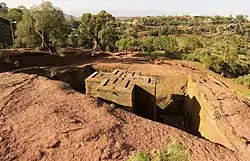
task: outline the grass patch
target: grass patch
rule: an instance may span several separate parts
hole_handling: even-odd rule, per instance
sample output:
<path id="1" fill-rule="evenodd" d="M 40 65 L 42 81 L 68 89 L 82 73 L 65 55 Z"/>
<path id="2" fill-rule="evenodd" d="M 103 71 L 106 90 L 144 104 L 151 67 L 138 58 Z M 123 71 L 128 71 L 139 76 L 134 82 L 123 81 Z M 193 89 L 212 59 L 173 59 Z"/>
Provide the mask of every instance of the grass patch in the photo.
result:
<path id="1" fill-rule="evenodd" d="M 250 97 L 250 90 L 246 90 L 239 88 L 237 88 L 233 90 L 235 92 L 243 95 L 246 96 Z"/>
<path id="2" fill-rule="evenodd" d="M 233 79 L 234 82 L 240 85 L 243 85 L 243 87 L 238 87 L 234 89 L 234 93 L 235 92 L 242 94 L 246 96 L 250 96 L 250 74 L 247 75 L 238 77 L 238 78 Z"/>
<path id="3" fill-rule="evenodd" d="M 140 151 L 136 153 L 135 153 L 129 157 L 127 161 L 150 161 L 150 159 L 146 153 Z"/>
<path id="4" fill-rule="evenodd" d="M 250 88 L 250 74 L 247 75 L 238 77 L 239 78 L 234 79 L 235 82 L 239 84 L 243 85 L 249 88 Z"/>
<path id="5" fill-rule="evenodd" d="M 149 155 L 145 153 L 140 151 L 131 155 L 128 159 L 127 161 L 189 161 L 189 157 L 187 152 L 183 150 L 179 142 L 175 141 L 172 141 L 166 148 L 160 149 L 155 149 L 151 151 L 150 155 Z"/>

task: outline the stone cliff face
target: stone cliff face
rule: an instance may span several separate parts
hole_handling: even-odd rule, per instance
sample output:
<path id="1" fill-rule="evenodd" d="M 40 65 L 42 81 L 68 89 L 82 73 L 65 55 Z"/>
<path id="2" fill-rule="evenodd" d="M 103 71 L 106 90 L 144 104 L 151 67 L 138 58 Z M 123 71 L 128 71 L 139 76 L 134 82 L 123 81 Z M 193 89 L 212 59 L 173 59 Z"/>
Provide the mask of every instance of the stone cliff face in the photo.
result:
<path id="1" fill-rule="evenodd" d="M 200 121 L 198 130 L 202 136 L 211 141 L 222 145 L 249 157 L 250 152 L 249 141 L 249 117 L 250 111 L 248 99 L 242 96 L 235 94 L 230 91 L 224 86 L 219 85 L 212 80 L 207 79 L 204 83 L 192 81 L 191 78 L 188 82 L 187 92 L 190 98 L 196 98 L 199 103 L 199 115 Z M 212 83 L 214 85 L 208 85 Z"/>
<path id="2" fill-rule="evenodd" d="M 194 98 L 197 102 L 195 103 L 191 102 L 187 102 L 187 103 L 189 107 L 188 112 L 192 114 L 190 115 L 199 118 L 193 121 L 196 122 L 198 121 L 198 130 L 203 137 L 213 142 L 218 143 L 233 150 L 235 150 L 234 146 L 230 143 L 223 133 L 224 130 L 221 130 L 219 126 L 217 125 L 218 123 L 214 118 L 212 111 L 207 105 L 207 102 L 202 93 L 203 92 L 199 92 L 194 82 L 190 79 L 189 79 L 187 87 L 187 93 L 190 98 L 190 100 L 194 100 Z"/>
<path id="3" fill-rule="evenodd" d="M 165 109 L 165 117 L 177 117 L 181 115 L 184 126 L 189 133 L 198 134 L 202 137 L 211 141 L 222 145 L 233 150 L 239 150 L 240 139 L 237 139 L 236 133 L 228 131 L 233 123 L 228 122 L 227 121 L 228 125 L 222 127 L 221 120 L 217 114 L 223 111 L 214 111 L 221 106 L 216 96 L 212 94 L 212 88 L 209 94 L 199 89 L 200 84 L 196 82 L 191 79 L 187 79 L 187 77 L 175 76 L 170 76 L 168 77 L 164 77 L 158 78 L 158 82 L 156 90 L 157 92 L 157 103 L 158 107 Z M 213 98 L 214 105 L 209 102 L 211 101 L 207 99 L 207 95 Z M 180 100 L 176 99 L 176 94 L 183 101 L 179 104 L 178 104 Z M 238 108 L 247 108 L 243 106 Z M 175 119 L 176 123 L 179 120 Z M 168 121 L 165 122 L 168 124 Z"/>

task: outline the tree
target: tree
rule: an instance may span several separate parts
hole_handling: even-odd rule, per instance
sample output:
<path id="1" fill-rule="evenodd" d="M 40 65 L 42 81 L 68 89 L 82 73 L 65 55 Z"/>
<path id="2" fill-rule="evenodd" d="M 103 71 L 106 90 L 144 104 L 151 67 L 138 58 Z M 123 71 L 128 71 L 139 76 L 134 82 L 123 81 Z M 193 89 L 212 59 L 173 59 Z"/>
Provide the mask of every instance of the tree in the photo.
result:
<path id="1" fill-rule="evenodd" d="M 23 19 L 17 26 L 16 34 L 18 43 L 24 46 L 36 46 L 39 42 L 41 50 L 46 50 L 50 52 L 52 47 L 61 46 L 63 46 L 69 32 L 67 29 L 66 22 L 66 18 L 65 20 L 64 13 L 59 9 L 54 7 L 51 2 L 49 2 L 43 1 L 39 6 L 32 8 L 24 13 Z"/>
<path id="2" fill-rule="evenodd" d="M 93 43 L 90 37 L 87 35 L 83 33 L 80 33 L 78 29 L 73 29 L 71 33 L 68 37 L 67 42 L 68 45 L 72 47 L 82 47 L 87 48 L 89 49 L 93 47 Z"/>
<path id="3" fill-rule="evenodd" d="M 236 20 L 238 23 L 242 23 L 247 22 L 247 16 L 241 15 L 236 15 Z"/>
<path id="4" fill-rule="evenodd" d="M 198 38 L 189 36 L 190 37 L 180 37 L 178 40 L 178 45 L 180 49 L 181 50 L 185 52 L 193 51 L 198 48 L 201 48 L 203 45 L 199 40 Z"/>
<path id="5" fill-rule="evenodd" d="M 93 49 L 96 50 L 101 47 L 101 44 L 100 33 L 104 34 L 104 31 L 101 31 L 105 28 L 107 28 L 106 23 L 108 23 L 110 21 L 115 21 L 115 17 L 105 11 L 101 11 L 101 12 L 95 15 L 89 14 L 91 13 L 86 13 L 82 15 L 81 25 L 79 27 L 79 32 L 90 37 L 93 42 L 94 46 Z M 101 37 L 103 37 L 102 35 Z M 104 42 L 103 40 L 102 42 Z"/>
<path id="6" fill-rule="evenodd" d="M 18 23 L 16 33 L 15 31 L 15 36 L 16 34 L 17 38 L 15 42 L 17 47 L 36 47 L 40 45 L 41 43 L 39 36 L 35 31 L 34 22 L 34 18 L 32 16 L 30 11 L 26 11 L 23 16 L 23 20 Z"/>
<path id="7" fill-rule="evenodd" d="M 157 37 L 154 42 L 154 46 L 155 50 L 164 51 L 167 53 L 174 53 L 177 49 L 178 48 L 178 44 L 175 38 L 173 38 L 165 36 L 159 36 L 161 37 Z"/>
<path id="8" fill-rule="evenodd" d="M 141 47 L 143 52 L 145 52 L 150 53 L 154 51 L 154 47 L 153 44 L 154 46 L 154 41 L 153 37 L 148 36 L 148 37 L 145 38 L 142 43 Z"/>
<path id="9" fill-rule="evenodd" d="M 140 50 L 140 48 L 142 44 L 142 42 L 140 40 L 133 37 L 128 37 L 130 38 L 120 39 L 120 40 L 116 42 L 116 46 L 120 52 L 121 51 L 126 50 L 126 51 L 129 50 L 131 51 L 136 50 Z"/>
<path id="10" fill-rule="evenodd" d="M 19 22 L 22 20 L 23 16 L 23 10 L 15 8 L 12 8 L 11 10 L 10 8 L 7 14 L 7 19 L 11 21 L 11 22 L 15 22 L 14 21 L 18 23 Z"/>
<path id="11" fill-rule="evenodd" d="M 110 21 L 108 22 L 107 22 L 101 31 L 100 31 L 98 36 L 100 40 L 101 46 L 101 48 L 106 50 L 106 52 L 108 48 L 109 50 L 110 51 L 114 51 L 116 47 L 115 44 L 119 39 L 119 35 L 121 35 L 118 23 L 114 21 Z"/>

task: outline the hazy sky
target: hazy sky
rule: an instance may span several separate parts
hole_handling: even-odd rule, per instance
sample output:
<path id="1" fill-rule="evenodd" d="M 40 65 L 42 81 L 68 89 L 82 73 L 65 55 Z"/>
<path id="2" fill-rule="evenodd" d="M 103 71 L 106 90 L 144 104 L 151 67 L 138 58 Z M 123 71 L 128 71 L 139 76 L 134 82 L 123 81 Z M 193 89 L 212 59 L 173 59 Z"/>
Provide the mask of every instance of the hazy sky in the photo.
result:
<path id="1" fill-rule="evenodd" d="M 67 14 L 71 14 L 76 16 L 80 16 L 83 12 L 97 12 L 104 9 L 110 12 L 116 16 L 130 16 L 153 15 L 181 15 L 185 14 L 198 15 L 234 15 L 239 14 L 250 15 L 250 0 L 49 0 L 56 6 L 64 10 Z M 16 7 L 19 5 L 23 5 L 27 7 L 30 7 L 34 5 L 37 5 L 43 1 L 41 0 L 0 0 L 6 3 L 10 7 Z"/>

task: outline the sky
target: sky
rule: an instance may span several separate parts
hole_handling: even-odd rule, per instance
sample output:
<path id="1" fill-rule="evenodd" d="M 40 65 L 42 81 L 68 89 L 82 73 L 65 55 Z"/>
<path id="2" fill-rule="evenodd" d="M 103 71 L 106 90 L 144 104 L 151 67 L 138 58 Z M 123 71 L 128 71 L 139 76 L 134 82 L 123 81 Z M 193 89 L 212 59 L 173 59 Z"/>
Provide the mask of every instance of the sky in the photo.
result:
<path id="1" fill-rule="evenodd" d="M 115 16 L 137 16 L 168 15 L 182 15 L 186 14 L 191 15 L 221 15 L 225 16 L 241 14 L 248 15 L 250 16 L 250 0 L 49 0 L 57 7 L 61 8 L 66 14 L 70 14 L 76 16 L 80 16 L 84 13 L 88 12 L 95 13 L 99 12 L 101 10 L 105 10 L 111 13 Z M 37 5 L 43 1 L 41 0 L 0 0 L 1 1 L 7 3 L 7 6 L 11 8 L 16 7 L 19 5 L 23 5 L 28 8 L 34 5 Z"/>

